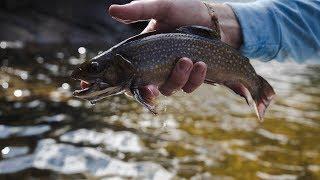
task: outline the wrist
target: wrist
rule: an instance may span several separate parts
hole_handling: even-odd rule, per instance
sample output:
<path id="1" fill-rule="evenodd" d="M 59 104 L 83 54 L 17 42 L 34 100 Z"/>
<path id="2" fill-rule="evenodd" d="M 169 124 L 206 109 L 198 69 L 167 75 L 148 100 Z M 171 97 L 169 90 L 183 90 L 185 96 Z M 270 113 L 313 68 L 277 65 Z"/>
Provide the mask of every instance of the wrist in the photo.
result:
<path id="1" fill-rule="evenodd" d="M 239 49 L 242 43 L 242 34 L 240 25 L 231 7 L 226 4 L 214 3 L 210 4 L 210 8 L 214 11 L 214 15 L 217 20 L 217 25 L 219 29 L 221 38 L 222 41 L 233 47 L 237 49 Z M 216 26 L 214 21 L 212 21 L 213 27 Z"/>

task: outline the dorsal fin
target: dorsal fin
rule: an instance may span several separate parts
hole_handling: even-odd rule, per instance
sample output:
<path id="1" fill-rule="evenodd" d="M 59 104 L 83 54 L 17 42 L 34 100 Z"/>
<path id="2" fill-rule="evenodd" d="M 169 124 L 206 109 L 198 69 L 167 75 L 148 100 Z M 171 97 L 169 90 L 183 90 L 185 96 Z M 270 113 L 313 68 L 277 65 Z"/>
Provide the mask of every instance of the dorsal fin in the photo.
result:
<path id="1" fill-rule="evenodd" d="M 144 33 L 136 35 L 124 40 L 118 44 L 113 47 L 112 49 L 116 48 L 126 43 L 128 43 L 136 40 L 141 39 L 145 37 L 157 34 L 158 34 L 162 33 L 157 31 L 152 31 L 150 32 Z"/>
<path id="2" fill-rule="evenodd" d="M 211 39 L 220 39 L 220 35 L 218 32 L 206 27 L 194 25 L 190 26 L 183 26 L 179 28 L 177 28 L 174 32 L 189 34 L 196 35 L 203 37 L 205 37 Z M 145 33 L 136 35 L 129 38 L 121 42 L 113 47 L 112 49 L 114 49 L 124 44 L 146 37 L 153 35 L 164 33 L 170 33 L 167 31 L 152 31 Z"/>
<path id="3" fill-rule="evenodd" d="M 183 26 L 177 29 L 176 28 L 176 32 L 184 33 L 189 34 L 197 35 L 199 36 L 208 38 L 213 39 L 220 39 L 220 35 L 218 31 L 215 31 L 209 28 L 201 26 L 193 25 L 191 26 Z"/>

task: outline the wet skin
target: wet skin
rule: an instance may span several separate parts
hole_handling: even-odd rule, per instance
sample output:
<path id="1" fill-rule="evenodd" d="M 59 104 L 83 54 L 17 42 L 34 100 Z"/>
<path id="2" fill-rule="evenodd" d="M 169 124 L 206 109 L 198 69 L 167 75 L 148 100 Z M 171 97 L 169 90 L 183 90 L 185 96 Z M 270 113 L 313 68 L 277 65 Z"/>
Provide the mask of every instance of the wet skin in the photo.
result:
<path id="1" fill-rule="evenodd" d="M 190 1 L 180 0 L 169 1 L 167 0 L 141 0 L 139 1 L 134 1 L 128 4 L 122 5 L 114 5 L 110 6 L 109 11 L 110 15 L 114 17 L 117 20 L 124 23 L 132 23 L 141 20 L 145 20 L 152 19 L 142 33 L 149 32 L 155 30 L 163 30 L 174 29 L 181 26 L 190 25 L 199 25 L 207 27 L 212 27 L 211 20 L 206 7 L 200 0 L 188 0 Z M 206 71 L 206 67 L 205 63 L 201 62 L 192 63 L 192 60 L 186 57 L 181 59 L 176 66 L 167 82 L 160 87 L 153 85 L 148 85 L 140 89 L 146 99 L 155 99 L 160 94 L 159 91 L 163 94 L 167 96 L 180 89 L 188 93 L 192 92 L 204 82 L 204 74 Z M 224 42 L 236 48 L 240 47 L 241 41 L 241 35 L 239 25 L 232 10 L 229 6 L 221 4 L 213 4 L 217 16 L 222 25 L 220 25 L 221 39 Z"/>

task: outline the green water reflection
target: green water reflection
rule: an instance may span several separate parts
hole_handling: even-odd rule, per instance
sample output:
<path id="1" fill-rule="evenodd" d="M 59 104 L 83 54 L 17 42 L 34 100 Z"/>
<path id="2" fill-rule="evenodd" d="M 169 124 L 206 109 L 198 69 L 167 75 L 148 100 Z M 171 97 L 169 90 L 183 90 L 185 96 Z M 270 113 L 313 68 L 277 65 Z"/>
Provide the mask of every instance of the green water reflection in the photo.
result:
<path id="1" fill-rule="evenodd" d="M 72 90 L 78 87 L 78 83 L 68 77 L 72 68 L 83 59 L 91 57 L 98 52 L 94 49 L 87 49 L 87 54 L 79 56 L 77 49 L 67 48 L 49 48 L 48 52 L 29 50 L 1 50 L 0 93 L 0 123 L 3 132 L 10 127 L 24 128 L 29 127 L 42 127 L 43 132 L 27 134 L 21 134 L 22 129 L 6 135 L 0 133 L 1 161 L 33 154 L 39 141 L 50 138 L 55 140 L 59 143 L 70 144 L 76 147 L 91 147 L 112 157 L 120 159 L 125 162 L 152 162 L 160 165 L 177 178 L 222 179 L 264 179 L 283 178 L 320 179 L 320 65 L 299 65 L 291 62 L 283 63 L 272 62 L 268 63 L 253 62 L 258 73 L 267 78 L 274 87 L 277 93 L 277 98 L 268 111 L 264 123 L 259 123 L 252 111 L 243 100 L 224 88 L 204 85 L 190 96 L 178 91 L 173 97 L 161 97 L 158 102 L 164 111 L 158 116 L 153 116 L 131 99 L 121 95 L 109 98 L 93 107 L 86 102 L 71 97 Z M 80 129 L 89 130 L 95 132 L 103 132 L 107 129 L 116 132 L 126 131 L 138 136 L 140 149 L 136 150 L 116 150 L 108 148 L 110 145 L 98 142 L 65 140 L 60 137 L 69 132 L 73 132 Z M 46 178 L 97 178 L 85 172 L 67 173 L 48 168 L 43 169 L 34 167 L 30 167 L 9 173 L 1 173 L 0 177 L 5 178 L 31 177 Z M 6 156 L 6 147 L 27 147 L 27 152 L 11 157 Z M 49 117 L 54 117 L 51 122 Z"/>

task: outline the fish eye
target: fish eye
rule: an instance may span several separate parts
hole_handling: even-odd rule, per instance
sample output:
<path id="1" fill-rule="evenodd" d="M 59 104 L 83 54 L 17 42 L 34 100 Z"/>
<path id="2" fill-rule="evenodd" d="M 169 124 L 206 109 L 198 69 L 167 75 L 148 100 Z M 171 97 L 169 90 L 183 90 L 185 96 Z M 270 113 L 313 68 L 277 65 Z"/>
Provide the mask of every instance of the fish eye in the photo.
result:
<path id="1" fill-rule="evenodd" d="M 89 68 L 88 72 L 89 71 L 91 73 L 97 73 L 99 69 L 99 63 L 97 62 L 91 62 Z"/>

